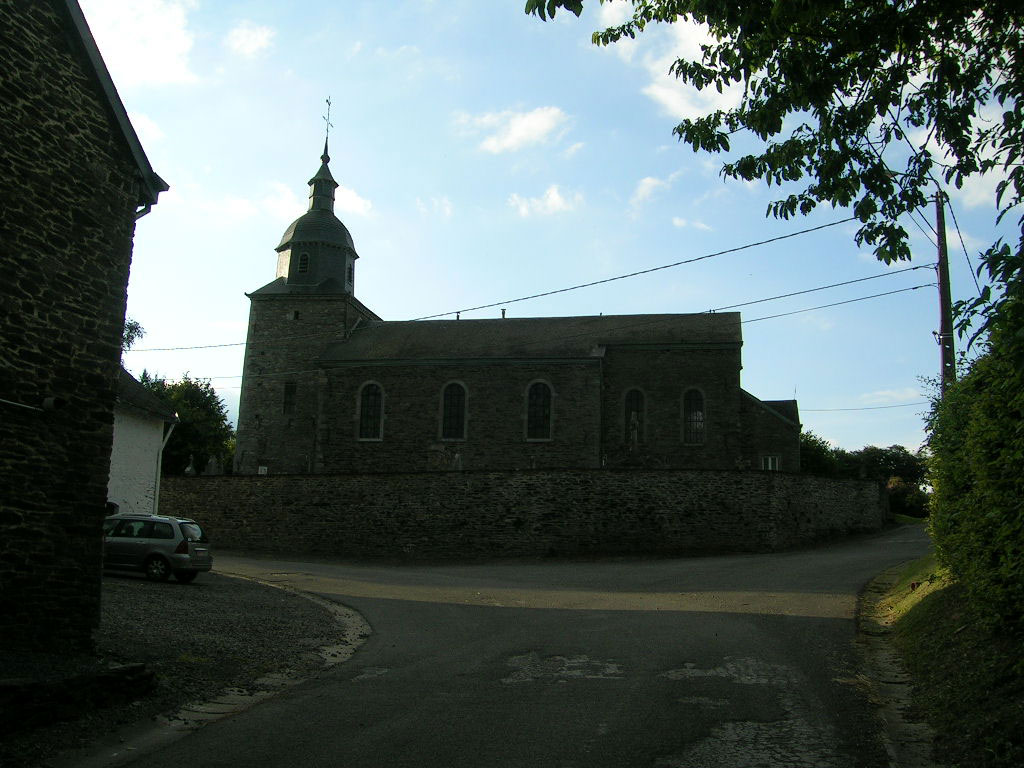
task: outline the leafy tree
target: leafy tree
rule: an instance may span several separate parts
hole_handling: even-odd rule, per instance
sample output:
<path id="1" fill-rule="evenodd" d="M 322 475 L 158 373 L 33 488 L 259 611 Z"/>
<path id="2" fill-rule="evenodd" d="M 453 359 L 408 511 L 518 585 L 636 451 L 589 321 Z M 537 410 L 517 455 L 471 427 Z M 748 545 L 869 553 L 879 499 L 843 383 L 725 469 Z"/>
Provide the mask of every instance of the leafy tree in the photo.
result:
<path id="1" fill-rule="evenodd" d="M 122 342 L 122 352 L 126 352 L 139 340 L 145 335 L 145 330 L 139 322 L 129 317 L 126 317 L 123 331 Z"/>
<path id="2" fill-rule="evenodd" d="M 152 376 L 144 370 L 139 381 L 177 412 L 179 420 L 163 452 L 162 473 L 169 475 L 183 475 L 191 464 L 197 474 L 203 473 L 212 458 L 225 467 L 233 451 L 234 432 L 227 418 L 226 408 L 208 380 L 192 379 L 187 372 L 180 381 L 169 383 L 165 379 Z"/>
<path id="3" fill-rule="evenodd" d="M 877 257 L 886 262 L 910 258 L 908 239 L 898 217 L 924 205 L 940 179 L 959 188 L 969 176 L 993 170 L 1006 174 L 996 190 L 1000 218 L 1024 201 L 1024 6 L 1017 0 L 884 0 L 799 2 L 788 0 L 632 0 L 633 17 L 625 23 L 593 34 L 593 43 L 604 46 L 641 34 L 649 23 L 700 23 L 710 35 L 699 60 L 678 59 L 669 71 L 698 90 L 742 85 L 738 106 L 680 122 L 673 132 L 696 151 L 728 152 L 739 133 L 759 141 L 761 152 L 742 155 L 723 164 L 723 176 L 743 180 L 764 179 L 770 186 L 805 180 L 804 188 L 771 203 L 768 212 L 781 219 L 810 212 L 821 203 L 851 208 L 860 224 L 855 241 L 873 246 Z M 980 331 L 988 331 L 1011 297 L 1024 295 L 1024 229 L 1014 248 L 998 239 L 983 256 L 984 265 L 998 289 L 958 306 L 961 332 L 977 317 Z M 561 7 L 580 15 L 582 0 L 526 0 L 526 11 L 547 20 Z M 1011 339 L 1019 363 L 1024 359 L 1024 336 Z"/>
<path id="4" fill-rule="evenodd" d="M 801 471 L 805 473 L 824 476 L 836 476 L 838 466 L 834 449 L 828 441 L 812 432 L 802 432 L 800 436 L 800 461 Z"/>

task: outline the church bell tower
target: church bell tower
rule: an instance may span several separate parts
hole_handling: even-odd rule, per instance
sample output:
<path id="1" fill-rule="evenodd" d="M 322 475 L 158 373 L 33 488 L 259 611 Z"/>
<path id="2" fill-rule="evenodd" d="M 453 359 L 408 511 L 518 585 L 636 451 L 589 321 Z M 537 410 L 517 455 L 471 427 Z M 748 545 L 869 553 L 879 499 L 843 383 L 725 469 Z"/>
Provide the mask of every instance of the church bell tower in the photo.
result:
<path id="1" fill-rule="evenodd" d="M 334 213 L 334 195 L 338 184 L 330 171 L 328 145 L 325 141 L 320 167 L 309 181 L 309 209 L 287 227 L 277 248 L 276 279 L 248 295 L 251 304 L 237 426 L 235 471 L 240 474 L 286 474 L 318 472 L 321 465 L 319 451 L 321 422 L 319 408 L 324 379 L 317 362 L 326 345 L 344 338 L 359 322 L 380 322 L 380 318 L 355 298 L 355 261 L 359 258 L 349 230 Z"/>

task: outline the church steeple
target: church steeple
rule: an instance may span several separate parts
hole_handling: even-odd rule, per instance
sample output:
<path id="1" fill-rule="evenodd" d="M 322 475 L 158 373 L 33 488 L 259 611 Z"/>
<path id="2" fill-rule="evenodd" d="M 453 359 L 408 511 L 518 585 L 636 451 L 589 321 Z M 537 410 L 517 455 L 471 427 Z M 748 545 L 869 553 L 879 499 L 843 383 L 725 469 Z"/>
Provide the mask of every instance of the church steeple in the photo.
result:
<path id="1" fill-rule="evenodd" d="M 358 257 L 349 231 L 334 213 L 335 191 L 338 186 L 329 168 L 330 158 L 326 138 L 320 168 L 309 181 L 309 209 L 288 227 L 276 249 L 278 253 L 277 278 L 285 278 L 285 285 L 306 292 L 354 294 L 355 272 L 354 263 Z"/>
<path id="2" fill-rule="evenodd" d="M 330 157 L 328 151 L 328 141 L 325 137 L 324 150 L 321 158 L 321 166 L 314 176 L 309 181 L 309 210 L 324 210 L 333 212 L 335 189 L 339 186 L 331 174 L 329 167 Z"/>

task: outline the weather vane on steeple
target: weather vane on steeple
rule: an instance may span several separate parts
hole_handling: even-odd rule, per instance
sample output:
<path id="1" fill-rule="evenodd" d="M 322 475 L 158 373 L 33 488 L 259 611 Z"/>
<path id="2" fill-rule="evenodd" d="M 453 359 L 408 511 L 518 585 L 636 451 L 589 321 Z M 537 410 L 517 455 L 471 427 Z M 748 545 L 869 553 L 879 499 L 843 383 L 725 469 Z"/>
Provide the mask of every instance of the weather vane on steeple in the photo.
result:
<path id="1" fill-rule="evenodd" d="M 330 129 L 334 125 L 330 122 L 330 118 L 331 100 L 329 96 L 326 100 L 327 108 L 326 115 L 322 116 L 325 121 L 326 125 L 326 135 L 329 139 L 329 133 Z"/>

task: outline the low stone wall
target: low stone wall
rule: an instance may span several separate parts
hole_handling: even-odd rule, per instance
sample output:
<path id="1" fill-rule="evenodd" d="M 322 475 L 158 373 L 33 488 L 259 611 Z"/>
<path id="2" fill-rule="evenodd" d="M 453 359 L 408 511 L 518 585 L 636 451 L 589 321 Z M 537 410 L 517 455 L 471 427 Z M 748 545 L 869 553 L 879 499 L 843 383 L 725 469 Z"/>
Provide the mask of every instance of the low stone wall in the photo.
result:
<path id="1" fill-rule="evenodd" d="M 884 488 L 874 481 L 837 480 L 771 472 L 648 470 L 539 470 L 514 472 L 439 472 L 400 474 L 233 476 L 164 478 L 160 513 L 194 517 L 206 527 L 215 548 L 265 553 L 355 557 L 464 558 L 500 556 L 537 556 L 609 553 L 685 553 L 719 551 L 773 551 L 832 536 L 878 529 L 890 519 Z"/>

